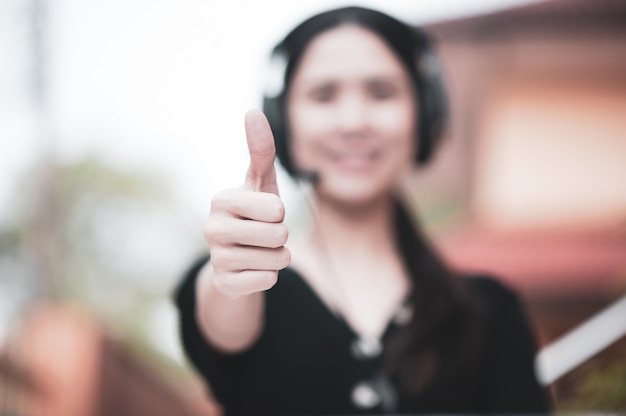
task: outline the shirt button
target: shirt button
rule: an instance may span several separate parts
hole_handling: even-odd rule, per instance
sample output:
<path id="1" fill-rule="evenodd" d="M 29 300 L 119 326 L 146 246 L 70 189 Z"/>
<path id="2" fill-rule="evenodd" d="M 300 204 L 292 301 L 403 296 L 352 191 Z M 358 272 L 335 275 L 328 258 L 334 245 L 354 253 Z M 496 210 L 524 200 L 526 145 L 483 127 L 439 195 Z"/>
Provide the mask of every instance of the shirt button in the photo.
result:
<path id="1" fill-rule="evenodd" d="M 404 304 L 398 310 L 394 318 L 394 322 L 398 325 L 405 325 L 409 323 L 413 317 L 413 309 L 410 305 Z"/>
<path id="2" fill-rule="evenodd" d="M 351 349 L 353 357 L 359 359 L 364 359 L 373 358 L 379 356 L 382 352 L 383 348 L 380 341 L 375 338 L 357 338 L 352 341 Z"/>
<path id="3" fill-rule="evenodd" d="M 380 394 L 376 390 L 370 383 L 366 382 L 360 382 L 353 388 L 351 397 L 353 404 L 357 407 L 361 409 L 370 409 L 380 404 L 381 400 Z"/>

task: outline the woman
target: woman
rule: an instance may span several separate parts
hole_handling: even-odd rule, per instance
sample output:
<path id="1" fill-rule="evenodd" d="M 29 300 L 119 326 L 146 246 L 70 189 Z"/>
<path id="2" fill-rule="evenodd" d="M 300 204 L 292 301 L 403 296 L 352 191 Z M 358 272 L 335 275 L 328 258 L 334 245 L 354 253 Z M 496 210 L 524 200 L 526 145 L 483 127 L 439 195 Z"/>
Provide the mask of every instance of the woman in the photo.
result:
<path id="1" fill-rule="evenodd" d="M 488 277 L 454 275 L 432 251 L 402 205 L 398 184 L 415 165 L 427 162 L 440 134 L 444 112 L 442 93 L 427 36 L 388 16 L 372 10 L 352 7 L 321 13 L 300 24 L 273 51 L 273 65 L 275 72 L 266 92 L 264 106 L 270 124 L 258 110 L 247 113 L 245 123 L 251 161 L 244 186 L 215 195 L 205 233 L 211 257 L 200 260 L 188 273 L 177 294 L 185 351 L 228 415 L 535 412 L 547 411 L 546 399 L 533 374 L 534 342 L 516 295 Z M 273 166 L 274 150 L 289 174 L 312 183 L 314 221 L 308 233 L 289 239 Z"/>

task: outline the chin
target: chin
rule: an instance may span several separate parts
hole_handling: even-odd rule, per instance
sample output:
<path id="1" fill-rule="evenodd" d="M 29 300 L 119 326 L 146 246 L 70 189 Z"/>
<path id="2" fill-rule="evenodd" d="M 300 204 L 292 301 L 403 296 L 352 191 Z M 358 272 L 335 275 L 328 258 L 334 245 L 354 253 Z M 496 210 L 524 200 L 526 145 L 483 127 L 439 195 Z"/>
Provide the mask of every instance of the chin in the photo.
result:
<path id="1" fill-rule="evenodd" d="M 388 184 L 384 184 L 371 179 L 363 178 L 364 179 L 338 180 L 328 181 L 324 184 L 320 184 L 318 191 L 322 196 L 341 204 L 354 206 L 367 205 L 379 200 L 387 198 L 391 195 L 392 185 Z"/>

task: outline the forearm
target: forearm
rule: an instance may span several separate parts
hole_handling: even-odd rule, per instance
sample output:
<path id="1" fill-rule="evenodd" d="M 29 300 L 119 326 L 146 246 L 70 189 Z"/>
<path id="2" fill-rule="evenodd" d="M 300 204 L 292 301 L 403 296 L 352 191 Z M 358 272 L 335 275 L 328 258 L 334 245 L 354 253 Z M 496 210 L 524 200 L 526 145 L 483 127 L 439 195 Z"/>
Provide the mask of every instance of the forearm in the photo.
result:
<path id="1" fill-rule="evenodd" d="M 196 317 L 204 337 L 215 347 L 225 352 L 233 353 L 245 350 L 255 342 L 261 333 L 263 326 L 263 315 L 265 303 L 264 294 L 259 292 L 233 298 L 223 294 L 215 286 L 213 276 L 214 272 L 211 263 L 207 262 L 200 271 L 196 283 Z"/>

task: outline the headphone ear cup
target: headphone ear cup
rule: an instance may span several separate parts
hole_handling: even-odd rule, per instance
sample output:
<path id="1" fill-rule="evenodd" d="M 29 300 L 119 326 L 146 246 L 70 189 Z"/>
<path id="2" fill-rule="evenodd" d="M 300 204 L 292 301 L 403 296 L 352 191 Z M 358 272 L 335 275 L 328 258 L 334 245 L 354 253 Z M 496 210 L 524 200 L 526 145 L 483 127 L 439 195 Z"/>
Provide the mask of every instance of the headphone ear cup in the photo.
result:
<path id="1" fill-rule="evenodd" d="M 271 56 L 263 98 L 263 109 L 272 130 L 276 149 L 276 154 L 281 164 L 289 174 L 293 176 L 295 172 L 289 153 L 287 134 L 288 130 L 285 113 L 285 79 L 288 61 L 288 55 L 281 44 L 274 48 Z"/>
<path id="2" fill-rule="evenodd" d="M 437 147 L 443 133 L 447 118 L 447 102 L 441 66 L 434 50 L 433 42 L 427 33 L 419 29 L 415 29 L 416 56 L 418 60 L 416 69 L 418 80 L 418 98 L 420 127 L 418 133 L 418 151 L 416 155 L 417 164 L 426 165 L 430 160 L 434 151 Z"/>
<path id="3" fill-rule="evenodd" d="M 271 127 L 274 139 L 276 151 L 276 156 L 285 170 L 292 176 L 296 174 L 289 154 L 286 121 L 284 115 L 284 93 L 282 93 L 275 97 L 270 97 L 264 96 L 263 103 L 263 111 L 265 114 Z"/>

